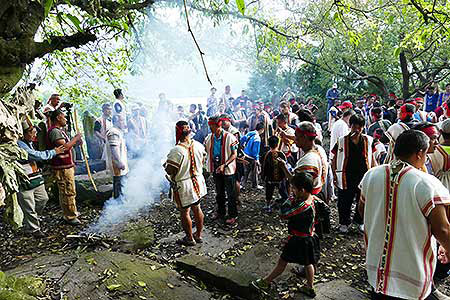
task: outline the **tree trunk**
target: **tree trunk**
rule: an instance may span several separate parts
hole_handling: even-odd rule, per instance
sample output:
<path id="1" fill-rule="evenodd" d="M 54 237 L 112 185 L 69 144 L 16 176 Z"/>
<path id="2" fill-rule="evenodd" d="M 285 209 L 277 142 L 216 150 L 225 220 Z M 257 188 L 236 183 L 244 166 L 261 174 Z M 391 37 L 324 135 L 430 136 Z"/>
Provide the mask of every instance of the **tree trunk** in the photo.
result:
<path id="1" fill-rule="evenodd" d="M 401 51 L 399 55 L 400 65 L 402 73 L 402 95 L 404 99 L 405 99 L 409 98 L 410 94 L 409 86 L 410 80 L 410 74 L 408 69 L 407 60 L 404 51 Z"/>

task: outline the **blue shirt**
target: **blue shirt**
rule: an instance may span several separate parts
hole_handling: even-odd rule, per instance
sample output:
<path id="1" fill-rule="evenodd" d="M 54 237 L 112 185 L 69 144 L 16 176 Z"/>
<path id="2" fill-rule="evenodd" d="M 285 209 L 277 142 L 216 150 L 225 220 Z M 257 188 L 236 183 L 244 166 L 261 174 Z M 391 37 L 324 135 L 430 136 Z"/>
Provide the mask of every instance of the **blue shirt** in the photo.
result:
<path id="1" fill-rule="evenodd" d="M 216 138 L 216 136 L 213 132 L 213 157 L 215 158 L 219 158 L 220 161 L 221 157 L 221 153 L 222 143 L 223 134 L 224 136 L 223 129 L 219 137 L 220 138 Z"/>
<path id="2" fill-rule="evenodd" d="M 438 104 L 439 97 L 439 93 L 433 93 L 435 94 L 427 93 L 425 96 L 425 105 L 426 103 L 425 110 L 427 112 L 431 112 L 435 110 L 437 108 Z"/>
<path id="3" fill-rule="evenodd" d="M 261 143 L 261 139 L 257 131 L 256 130 L 248 133 L 240 139 L 240 141 L 241 145 L 245 145 L 245 147 L 243 151 L 245 155 L 253 159 L 258 160 L 259 160 L 260 147 Z"/>
<path id="4" fill-rule="evenodd" d="M 224 130 L 222 130 L 221 134 L 218 139 L 214 133 L 213 136 L 213 158 L 217 159 L 217 157 L 220 162 L 222 158 L 222 156 L 221 158 L 222 150 L 222 141 L 224 134 Z M 237 150 L 238 146 L 239 145 L 234 145 L 236 146 L 232 146 L 231 149 L 233 151 Z"/>
<path id="5" fill-rule="evenodd" d="M 326 94 L 326 99 L 327 97 L 328 102 L 330 102 L 334 103 L 334 100 L 339 98 L 340 96 L 339 90 L 331 88 L 331 89 L 328 90 Z"/>
<path id="6" fill-rule="evenodd" d="M 33 148 L 31 144 L 22 140 L 17 141 L 19 147 L 25 150 L 28 154 L 28 161 L 23 162 L 21 163 L 26 163 L 32 161 L 43 161 L 52 159 L 56 154 L 56 152 L 53 148 L 52 150 L 38 151 Z"/>

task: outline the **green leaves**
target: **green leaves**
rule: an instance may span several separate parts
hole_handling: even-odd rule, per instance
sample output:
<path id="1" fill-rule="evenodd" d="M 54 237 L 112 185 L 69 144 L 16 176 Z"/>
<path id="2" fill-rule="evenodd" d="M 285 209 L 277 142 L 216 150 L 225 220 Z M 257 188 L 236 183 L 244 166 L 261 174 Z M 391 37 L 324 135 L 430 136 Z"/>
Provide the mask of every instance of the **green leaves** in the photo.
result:
<path id="1" fill-rule="evenodd" d="M 43 1 L 44 11 L 44 16 L 47 17 L 50 11 L 53 4 L 54 0 L 41 0 Z"/>
<path id="2" fill-rule="evenodd" d="M 230 0 L 224 0 L 225 4 L 229 4 Z"/>
<path id="3" fill-rule="evenodd" d="M 81 23 L 82 22 L 78 19 L 79 18 L 71 14 L 66 14 L 66 16 L 75 26 L 80 32 L 83 31 L 80 25 Z"/>
<path id="4" fill-rule="evenodd" d="M 240 14 L 244 14 L 246 6 L 244 0 L 236 0 L 236 3 L 240 12 L 242 13 Z"/>

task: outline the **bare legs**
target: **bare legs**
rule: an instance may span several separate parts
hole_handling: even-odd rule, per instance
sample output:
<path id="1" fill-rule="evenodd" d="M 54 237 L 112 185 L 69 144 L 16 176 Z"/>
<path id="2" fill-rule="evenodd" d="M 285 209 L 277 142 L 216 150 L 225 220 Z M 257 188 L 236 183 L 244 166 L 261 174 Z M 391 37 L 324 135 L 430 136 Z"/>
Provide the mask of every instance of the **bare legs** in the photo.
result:
<path id="1" fill-rule="evenodd" d="M 274 269 L 273 270 L 264 280 L 269 284 L 276 278 L 283 273 L 287 265 L 287 262 L 281 258 L 279 258 L 278 262 Z"/>
<path id="2" fill-rule="evenodd" d="M 192 206 L 193 213 L 194 215 L 194 219 L 196 223 L 196 230 L 195 234 L 193 235 L 192 230 L 192 220 L 190 216 L 190 211 L 191 207 L 183 208 L 181 208 L 180 212 L 181 222 L 182 226 L 188 240 L 193 240 L 195 235 L 195 239 L 200 239 L 203 227 L 204 215 L 200 207 L 200 205 L 194 205 L 196 206 Z"/>
<path id="3" fill-rule="evenodd" d="M 278 262 L 274 269 L 273 270 L 268 276 L 264 278 L 264 280 L 267 284 L 271 284 L 274 279 L 275 279 L 283 273 L 287 265 L 287 262 L 281 258 L 279 258 Z M 310 264 L 310 265 L 305 266 L 306 277 L 307 283 L 307 287 L 311 288 L 312 290 L 313 286 L 314 276 L 315 271 L 314 269 L 314 265 Z"/>

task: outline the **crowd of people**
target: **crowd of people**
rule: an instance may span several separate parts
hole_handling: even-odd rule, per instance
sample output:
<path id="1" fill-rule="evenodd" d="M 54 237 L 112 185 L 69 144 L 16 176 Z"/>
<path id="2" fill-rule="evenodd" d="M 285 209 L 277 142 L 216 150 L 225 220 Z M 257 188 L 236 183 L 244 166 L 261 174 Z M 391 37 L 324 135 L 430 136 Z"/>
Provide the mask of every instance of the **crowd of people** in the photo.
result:
<path id="1" fill-rule="evenodd" d="M 187 113 L 182 106 L 175 106 L 162 95 L 154 117 L 175 123 L 174 147 L 169 151 L 164 167 L 170 182 L 170 195 L 180 212 L 181 225 L 186 235 L 176 242 L 187 247 L 203 243 L 202 232 L 205 217 L 201 208 L 201 199 L 208 193 L 204 172 L 208 172 L 215 190 L 216 209 L 212 218 L 229 226 L 237 224 L 244 190 L 253 189 L 265 194 L 264 212 L 269 214 L 277 211 L 287 222 L 289 236 L 277 264 L 271 274 L 252 283 L 256 288 L 263 291 L 282 273 L 289 262 L 304 266 L 297 271 L 305 273 L 308 283 L 299 290 L 314 298 L 314 273 L 320 257 L 320 239 L 326 239 L 330 230 L 330 207 L 336 203 L 339 218 L 337 231 L 344 234 L 354 230 L 362 231 L 366 247 L 366 268 L 374 299 L 447 299 L 434 288 L 433 277 L 447 275 L 450 249 L 450 228 L 448 215 L 450 176 L 450 83 L 443 94 L 435 87 L 428 88 L 423 97 L 400 99 L 392 92 L 386 100 L 372 93 L 351 101 L 341 101 L 342 95 L 335 84 L 325 95 L 327 102 L 326 116 L 319 116 L 317 107 L 312 99 L 301 100 L 288 88 L 276 104 L 251 100 L 243 89 L 238 97 L 233 98 L 230 86 L 226 86 L 223 94 L 216 98 L 216 88 L 211 88 L 205 112 L 201 104 L 191 104 Z M 23 124 L 23 136 L 18 145 L 29 153 L 28 160 L 20 162 L 31 180 L 20 188 L 19 203 L 24 213 L 24 228 L 36 236 L 42 236 L 38 217 L 48 200 L 39 166 L 40 161 L 49 160 L 59 191 L 59 198 L 65 221 L 72 225 L 80 225 L 75 199 L 74 159 L 73 148 L 81 143 L 81 134 L 70 138 L 65 129 L 68 121 L 66 111 L 71 106 L 60 102 L 60 95 L 54 94 L 40 113 L 45 122 L 44 136 L 46 149 L 35 150 L 36 128 L 26 119 Z M 95 136 L 102 144 L 102 156 L 113 179 L 113 198 L 121 198 L 124 181 L 129 171 L 128 160 L 138 156 L 152 132 L 145 105 L 137 103 L 130 106 L 125 102 L 121 89 L 116 89 L 114 103 L 102 105 L 102 114 L 94 123 Z M 190 213 L 192 209 L 195 223 L 195 233 Z"/>
<path id="2" fill-rule="evenodd" d="M 339 219 L 338 233 L 345 234 L 352 230 L 359 230 L 364 237 L 366 249 L 366 265 L 369 282 L 373 290 L 372 299 L 449 299 L 434 287 L 433 279 L 447 277 L 450 245 L 450 228 L 448 214 L 450 177 L 450 83 L 445 92 L 436 96 L 436 88 L 427 90 L 424 97 L 401 99 L 392 93 L 386 101 L 374 94 L 363 96 L 353 101 L 342 101 L 336 84 L 327 93 L 326 123 L 317 122 L 317 107 L 311 102 L 305 103 L 300 100 L 288 89 L 277 106 L 259 101 L 251 101 L 243 92 L 236 99 L 231 96 L 231 88 L 227 86 L 222 97 L 216 98 L 216 89 L 212 88 L 207 103 L 207 112 L 197 111 L 191 106 L 190 114 L 176 123 L 176 145 L 168 156 L 165 167 L 173 181 L 172 196 L 181 213 L 181 222 L 186 235 L 177 242 L 188 247 L 202 242 L 203 214 L 200 207 L 207 188 L 203 175 L 203 167 L 212 176 L 216 199 L 216 210 L 213 218 L 228 225 L 237 223 L 243 190 L 253 188 L 265 193 L 264 212 L 271 213 L 276 209 L 287 222 L 289 236 L 276 266 L 270 274 L 251 283 L 259 290 L 266 291 L 274 279 L 282 273 L 289 262 L 303 266 L 299 271 L 307 277 L 307 284 L 299 289 L 304 294 L 315 297 L 314 280 L 315 267 L 320 257 L 320 242 L 330 230 L 330 207 L 336 202 Z M 191 207 L 194 212 L 196 232 L 192 230 L 192 221 L 189 215 Z M 330 136 L 328 152 L 323 148 Z M 192 121 L 199 115 L 203 120 Z M 279 195 L 274 197 L 275 189 Z"/>

